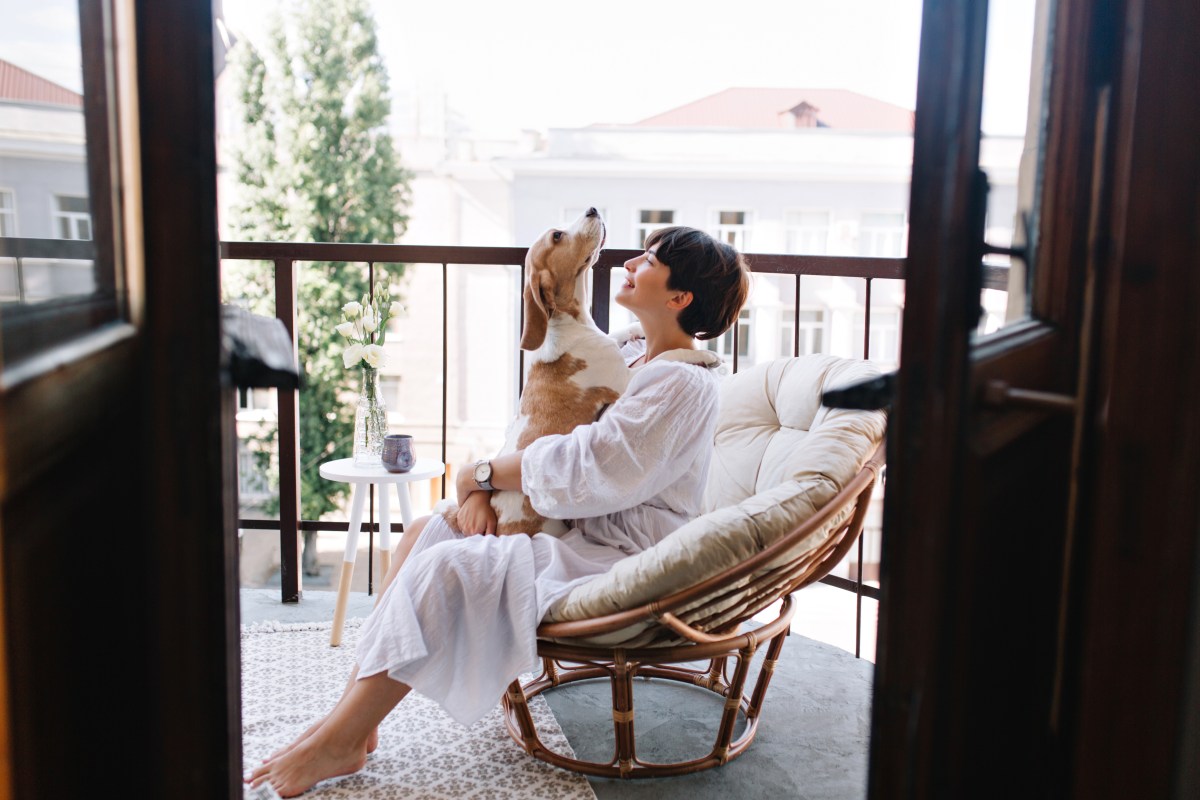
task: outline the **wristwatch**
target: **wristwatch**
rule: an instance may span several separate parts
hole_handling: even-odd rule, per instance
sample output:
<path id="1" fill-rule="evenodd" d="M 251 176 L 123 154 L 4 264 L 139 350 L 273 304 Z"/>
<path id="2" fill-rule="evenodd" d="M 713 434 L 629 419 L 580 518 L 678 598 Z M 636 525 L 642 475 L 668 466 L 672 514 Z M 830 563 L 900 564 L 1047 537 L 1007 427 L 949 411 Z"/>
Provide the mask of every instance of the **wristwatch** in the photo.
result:
<path id="1" fill-rule="evenodd" d="M 482 460 L 474 464 L 473 476 L 476 483 L 481 490 L 488 491 L 492 491 L 494 488 L 491 483 L 492 473 L 492 467 L 490 461 Z"/>

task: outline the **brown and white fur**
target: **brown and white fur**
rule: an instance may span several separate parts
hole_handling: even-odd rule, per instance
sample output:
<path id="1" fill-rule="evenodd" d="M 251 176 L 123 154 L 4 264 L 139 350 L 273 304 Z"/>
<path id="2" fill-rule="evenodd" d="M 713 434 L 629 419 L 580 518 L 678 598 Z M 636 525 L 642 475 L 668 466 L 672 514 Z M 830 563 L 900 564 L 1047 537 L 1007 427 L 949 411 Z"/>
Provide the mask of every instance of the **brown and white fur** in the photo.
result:
<path id="1" fill-rule="evenodd" d="M 520 348 L 531 352 L 526 360 L 528 369 L 518 414 L 509 426 L 500 456 L 524 448 L 541 436 L 568 433 L 578 425 L 594 422 L 608 405 L 615 401 L 628 385 L 629 373 L 617 343 L 596 326 L 589 313 L 590 269 L 596 262 L 605 239 L 604 222 L 593 207 L 566 229 L 548 229 L 529 249 L 525 260 L 524 319 Z M 519 491 L 494 491 L 490 501 L 497 515 L 497 535 L 544 532 L 559 536 L 569 528 L 564 522 L 542 518 L 532 507 L 527 497 Z M 453 512 L 446 512 L 447 519 L 454 525 Z"/>

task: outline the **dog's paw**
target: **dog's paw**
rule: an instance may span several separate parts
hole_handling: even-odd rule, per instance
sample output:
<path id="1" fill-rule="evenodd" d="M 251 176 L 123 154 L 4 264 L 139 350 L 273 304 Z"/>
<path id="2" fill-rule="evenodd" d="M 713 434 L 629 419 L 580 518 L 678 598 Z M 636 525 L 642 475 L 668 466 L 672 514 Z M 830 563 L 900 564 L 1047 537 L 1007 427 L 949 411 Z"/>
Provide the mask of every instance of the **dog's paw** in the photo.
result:
<path id="1" fill-rule="evenodd" d="M 607 335 L 620 346 L 623 346 L 632 340 L 645 338 L 644 332 L 640 323 L 636 322 L 628 326 Z"/>

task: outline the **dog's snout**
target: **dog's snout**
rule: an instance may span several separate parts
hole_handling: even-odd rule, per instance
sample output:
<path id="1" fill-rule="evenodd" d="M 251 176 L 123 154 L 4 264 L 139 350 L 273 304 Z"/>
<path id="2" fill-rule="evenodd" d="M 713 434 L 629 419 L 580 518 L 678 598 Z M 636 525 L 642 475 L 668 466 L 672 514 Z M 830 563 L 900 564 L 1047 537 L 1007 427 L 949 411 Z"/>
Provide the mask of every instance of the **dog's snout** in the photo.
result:
<path id="1" fill-rule="evenodd" d="M 598 216 L 598 210 L 594 207 L 590 207 L 586 212 L 585 216 L 590 217 L 594 217 Z"/>

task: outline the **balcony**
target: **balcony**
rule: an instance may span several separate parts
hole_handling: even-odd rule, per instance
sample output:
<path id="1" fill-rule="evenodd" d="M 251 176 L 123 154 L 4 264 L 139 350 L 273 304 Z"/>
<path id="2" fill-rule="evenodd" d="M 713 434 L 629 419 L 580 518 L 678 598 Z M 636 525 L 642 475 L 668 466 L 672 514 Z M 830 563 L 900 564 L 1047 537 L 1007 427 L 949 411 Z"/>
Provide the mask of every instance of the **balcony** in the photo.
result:
<path id="1" fill-rule="evenodd" d="M 407 380 L 424 369 L 423 385 L 395 395 L 391 430 L 415 434 L 418 451 L 446 462 L 451 476 L 459 466 L 500 448 L 504 423 L 514 410 L 525 363 L 515 344 L 520 327 L 523 248 L 431 247 L 391 245 L 224 242 L 220 250 L 223 262 L 262 262 L 273 272 L 276 315 L 294 332 L 301 314 L 316 312 L 295 307 L 296 290 L 307 262 L 338 262 L 342 268 L 364 270 L 370 284 L 392 264 L 407 264 L 402 291 L 411 319 L 392 355 L 393 367 Z M 865 785 L 866 728 L 879 596 L 877 577 L 882 499 L 880 491 L 859 544 L 839 569 L 797 597 L 799 609 L 788 648 L 802 652 L 783 656 L 781 671 L 823 663 L 822 686 L 861 716 L 856 722 L 843 720 L 803 734 L 789 728 L 789 704 L 808 702 L 796 696 L 782 698 L 781 708 L 767 710 L 777 727 L 772 746 L 757 742 L 738 763 L 788 772 L 792 758 L 777 749 L 821 736 L 852 741 L 844 763 L 829 763 L 841 776 L 825 787 L 832 797 Z M 747 346 L 751 335 L 774 343 L 780 356 L 816 351 L 856 357 L 880 356 L 879 337 L 899 337 L 899 330 L 879 331 L 879 293 L 903 291 L 903 259 L 749 254 L 750 266 L 781 312 L 775 318 L 759 313 L 735 326 L 724 340 L 714 340 L 734 372 L 761 358 L 762 350 Z M 303 578 L 299 533 L 314 532 L 317 545 L 340 560 L 346 518 L 303 520 L 299 512 L 298 398 L 295 392 L 283 391 L 260 411 L 278 422 L 279 519 L 239 519 L 244 549 L 249 539 L 278 538 L 278 587 L 242 589 L 242 621 L 325 622 L 333 618 L 333 596 L 328 581 Z M 455 364 L 470 345 L 471 286 L 486 286 L 495 342 L 488 386 L 505 386 L 505 392 L 488 392 Z M 373 503 L 364 522 L 365 552 L 359 553 L 349 617 L 369 614 L 376 577 L 371 555 L 379 524 Z M 606 330 L 622 310 L 610 304 L 613 271 L 637 251 L 607 250 L 593 271 L 593 318 Z M 588 712 L 589 696 L 577 693 L 550 702 L 572 745 L 586 747 L 588 724 L 606 725 Z M 825 320 L 821 336 L 811 336 L 811 319 L 804 318 L 812 293 L 843 298 L 842 318 Z M 655 791 L 692 796 L 713 789 L 697 776 Z M 418 515 L 445 494 L 445 485 L 439 481 L 412 496 Z M 657 720 L 679 717 L 670 700 L 650 698 L 647 715 Z M 482 424 L 470 414 L 483 401 L 499 406 L 500 425 Z M 1004 288 L 1007 270 L 989 267 L 984 278 L 988 288 Z M 599 797 L 616 796 L 621 786 L 592 781 Z M 659 745 L 669 750 L 683 744 L 670 736 Z M 394 522 L 393 537 L 403 528 Z M 242 413 L 252 421 L 257 412 Z M 339 309 L 329 308 L 331 321 Z"/>
<path id="2" fill-rule="evenodd" d="M 499 450 L 505 424 L 514 412 L 525 360 L 515 344 L 521 323 L 520 293 L 525 249 L 364 244 L 222 242 L 222 263 L 265 262 L 263 269 L 273 269 L 275 312 L 290 332 L 296 330 L 298 314 L 323 312 L 296 308 L 297 283 L 307 262 L 337 262 L 341 268 L 365 270 L 370 286 L 391 265 L 407 265 L 402 291 L 412 319 L 391 353 L 392 369 L 412 385 L 393 395 L 391 427 L 415 435 L 418 451 L 446 462 L 451 477 L 458 465 Z M 880 285 L 902 290 L 903 259 L 749 254 L 758 293 L 768 282 L 778 313 L 773 329 L 763 334 L 778 346 L 766 356 L 814 352 L 881 359 L 872 336 L 898 338 L 898 327 L 879 334 L 872 289 Z M 298 532 L 345 533 L 346 521 L 299 518 L 298 398 L 295 392 L 281 391 L 275 403 L 240 414 L 243 420 L 265 416 L 278 422 L 279 519 L 239 519 L 242 532 L 279 531 L 280 599 L 286 603 L 300 599 L 302 588 Z M 857 577 L 875 578 L 879 544 L 877 514 L 842 573 L 826 577 L 825 584 L 854 594 L 856 623 L 852 650 L 862 653 L 862 599 L 879 600 L 877 587 Z M 631 250 L 604 250 L 592 276 L 593 318 L 606 330 L 614 313 L 625 313 L 610 302 L 613 270 L 636 253 Z M 760 355 L 749 348 L 746 340 L 768 315 L 760 314 L 757 320 L 747 319 L 709 346 L 723 351 L 733 372 Z M 826 319 L 819 335 L 811 336 L 812 322 L 804 316 L 811 284 L 822 283 L 824 297 L 838 292 L 849 311 L 839 320 Z M 491 368 L 486 387 L 453 365 L 469 347 L 486 346 Z M 481 310 L 470 286 L 483 287 L 491 334 L 487 343 L 470 342 L 466 317 Z M 437 480 L 429 493 L 413 495 L 419 513 L 445 494 L 444 486 Z M 996 289 L 1004 288 L 1006 268 L 988 267 L 985 286 Z M 370 540 L 379 529 L 372 503 L 364 530 Z M 375 578 L 369 558 L 359 563 L 370 592 Z M 243 475 L 243 487 L 265 488 L 253 474 Z M 489 405 L 490 419 L 479 422 L 479 406 Z M 508 303 L 495 299 L 510 288 Z M 895 367 L 884 354 L 883 368 Z M 338 309 L 330 308 L 331 325 Z"/>

